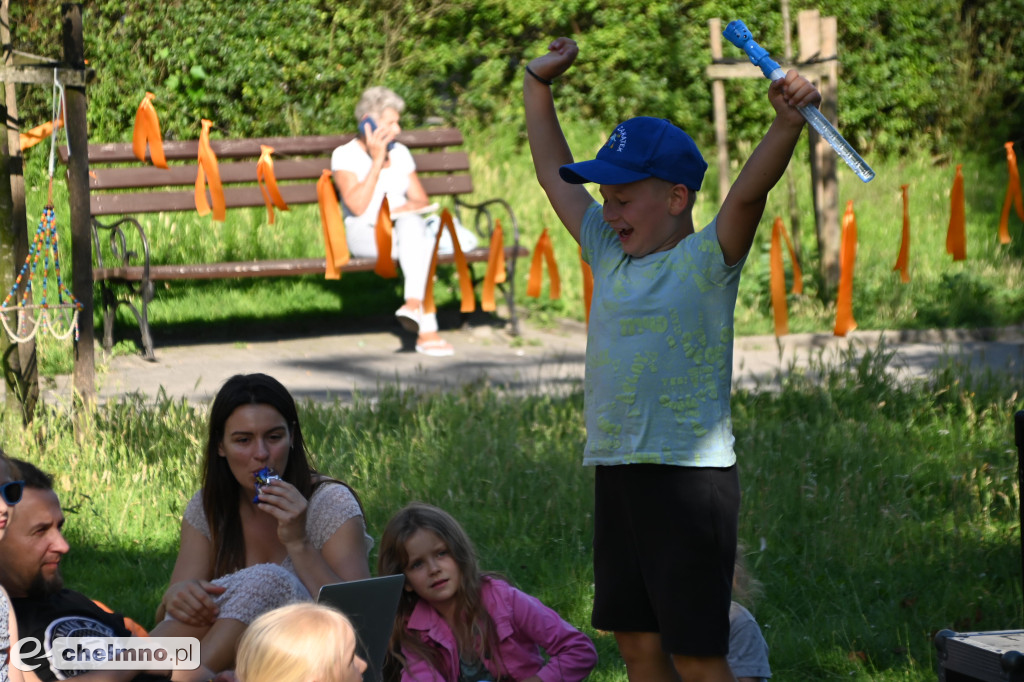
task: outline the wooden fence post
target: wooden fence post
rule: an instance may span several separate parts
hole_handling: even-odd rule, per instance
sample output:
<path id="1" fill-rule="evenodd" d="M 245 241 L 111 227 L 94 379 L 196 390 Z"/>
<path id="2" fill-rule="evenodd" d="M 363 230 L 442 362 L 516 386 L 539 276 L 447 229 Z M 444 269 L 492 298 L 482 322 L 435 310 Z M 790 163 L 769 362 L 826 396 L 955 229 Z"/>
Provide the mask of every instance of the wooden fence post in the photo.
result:
<path id="1" fill-rule="evenodd" d="M 823 288 L 821 295 L 824 300 L 832 298 L 838 285 L 839 273 L 839 209 L 835 155 L 826 141 L 808 128 L 811 135 L 810 158 L 816 232 Z M 837 54 L 837 22 L 835 17 L 821 17 L 817 10 L 806 10 L 798 14 L 799 54 L 795 66 L 802 75 L 817 83 L 823 98 L 821 110 L 834 124 L 836 116 L 838 61 Z M 711 80 L 719 167 L 719 192 L 723 199 L 729 188 L 729 171 L 725 98 L 723 80 L 738 78 L 764 78 L 762 72 L 745 58 L 735 60 L 723 58 L 721 48 L 721 21 L 716 17 L 709 21 L 712 64 L 706 69 L 706 76 Z M 792 68 L 783 62 L 782 68 Z"/>
<path id="2" fill-rule="evenodd" d="M 838 286 L 839 270 L 840 223 L 836 155 L 827 141 L 808 126 L 814 203 L 821 276 L 825 289 L 823 299 L 831 299 Z M 822 96 L 820 110 L 830 122 L 836 124 L 838 63 L 837 56 L 837 22 L 835 17 L 821 17 L 817 10 L 805 10 L 798 13 L 799 63 L 818 62 L 823 68 L 816 72 L 816 83 Z"/>
<path id="3" fill-rule="evenodd" d="M 72 292 L 82 306 L 79 318 L 79 338 L 75 345 L 75 359 L 72 386 L 85 405 L 90 405 L 95 399 L 95 380 L 92 260 L 92 249 L 88 176 L 88 158 L 87 103 L 85 87 L 69 87 L 65 87 L 66 101 L 65 124 L 70 152 L 67 165 L 73 268 Z M 65 64 L 72 69 L 85 69 L 81 5 L 77 3 L 64 3 L 62 7 L 63 16 L 62 31 Z"/>
<path id="4" fill-rule="evenodd" d="M 0 141 L 0 235 L 0 296 L 6 296 L 28 255 L 30 242 L 28 234 L 25 196 L 24 165 L 20 144 L 20 130 L 15 83 L 6 80 L 3 84 L 4 101 L 0 106 L 0 113 L 5 123 L 5 133 Z M 35 340 L 19 343 L 15 342 L 0 330 L 0 359 L 3 369 L 7 409 L 20 410 L 23 423 L 30 421 L 35 411 L 39 395 Z M 0 42 L 4 47 L 3 64 L 8 67 L 13 64 L 9 18 L 9 0 L 0 2 Z"/>

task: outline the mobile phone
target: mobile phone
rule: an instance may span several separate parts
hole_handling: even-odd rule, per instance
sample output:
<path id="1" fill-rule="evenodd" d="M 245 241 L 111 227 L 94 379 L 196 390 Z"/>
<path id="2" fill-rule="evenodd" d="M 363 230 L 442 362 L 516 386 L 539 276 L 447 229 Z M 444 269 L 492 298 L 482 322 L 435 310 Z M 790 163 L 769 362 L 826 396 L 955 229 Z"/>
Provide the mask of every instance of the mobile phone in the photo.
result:
<path id="1" fill-rule="evenodd" d="M 365 136 L 365 128 L 367 124 L 369 124 L 371 132 L 375 131 L 378 127 L 374 119 L 370 116 L 364 116 L 359 125 L 359 130 L 358 132 L 360 136 Z M 395 141 L 388 142 L 387 150 L 390 151 L 394 148 Z"/>

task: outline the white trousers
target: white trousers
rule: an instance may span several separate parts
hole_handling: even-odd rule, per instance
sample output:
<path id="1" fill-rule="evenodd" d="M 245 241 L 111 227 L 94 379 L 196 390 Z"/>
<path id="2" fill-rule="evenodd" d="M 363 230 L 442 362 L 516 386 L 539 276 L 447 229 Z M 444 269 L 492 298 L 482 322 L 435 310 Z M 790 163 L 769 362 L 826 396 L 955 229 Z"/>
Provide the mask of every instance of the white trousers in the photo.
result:
<path id="1" fill-rule="evenodd" d="M 398 261 L 403 277 L 403 296 L 405 300 L 411 299 L 424 300 L 434 241 L 427 230 L 424 217 L 418 214 L 409 214 L 396 217 L 393 221 L 392 246 L 392 257 Z M 346 221 L 347 243 L 352 256 L 376 258 L 378 253 L 374 226 Z M 420 332 L 437 331 L 436 315 L 432 314 L 424 314 L 420 326 Z"/>

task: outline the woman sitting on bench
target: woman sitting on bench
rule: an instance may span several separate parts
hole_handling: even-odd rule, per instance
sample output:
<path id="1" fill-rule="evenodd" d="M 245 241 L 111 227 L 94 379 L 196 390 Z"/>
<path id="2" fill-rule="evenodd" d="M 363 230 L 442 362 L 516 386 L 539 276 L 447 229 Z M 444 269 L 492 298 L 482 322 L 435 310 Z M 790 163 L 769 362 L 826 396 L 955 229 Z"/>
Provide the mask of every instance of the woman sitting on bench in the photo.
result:
<path id="1" fill-rule="evenodd" d="M 416 351 L 431 356 L 449 356 L 454 354 L 454 348 L 440 337 L 435 313 L 424 313 L 422 306 L 427 284 L 434 242 L 421 212 L 429 203 L 427 195 L 417 175 L 414 161 L 409 149 L 394 139 L 402 131 L 399 122 L 405 103 L 397 94 L 385 87 L 374 87 L 365 91 L 355 109 L 358 131 L 356 138 L 334 150 L 331 161 L 334 182 L 341 196 L 349 251 L 356 257 L 377 257 L 375 226 L 383 198 L 387 196 L 393 222 L 393 257 L 398 259 L 404 278 L 404 303 L 396 312 L 397 319 L 406 330 L 417 333 Z"/>

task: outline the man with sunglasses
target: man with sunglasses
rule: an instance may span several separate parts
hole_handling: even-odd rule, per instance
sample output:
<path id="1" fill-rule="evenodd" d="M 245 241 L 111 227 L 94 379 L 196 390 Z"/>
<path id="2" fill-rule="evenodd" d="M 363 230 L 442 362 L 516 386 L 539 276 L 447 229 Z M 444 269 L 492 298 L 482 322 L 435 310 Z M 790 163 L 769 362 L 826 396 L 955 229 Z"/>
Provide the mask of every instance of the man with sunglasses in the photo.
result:
<path id="1" fill-rule="evenodd" d="M 64 517 L 59 500 L 52 486 L 53 478 L 30 463 L 12 458 L 24 481 L 23 492 L 10 483 L 0 487 L 0 493 L 9 504 L 12 497 L 18 497 L 16 510 L 9 516 L 6 533 L 0 543 L 0 581 L 9 594 L 22 640 L 33 637 L 39 644 L 34 654 L 31 642 L 20 647 L 24 663 L 38 666 L 32 671 L 22 673 L 26 682 L 50 681 L 72 676 L 83 682 L 167 682 L 168 674 L 117 670 L 95 670 L 76 675 L 75 671 L 55 670 L 48 652 L 39 647 L 58 637 L 131 637 L 137 633 L 128 628 L 135 623 L 120 614 L 109 612 L 83 594 L 64 588 L 59 563 L 70 548 L 62 533 Z M 201 668 L 194 671 L 175 671 L 172 679 L 187 682 L 212 679 L 210 671 Z M 150 634 L 159 635 L 157 628 Z"/>

